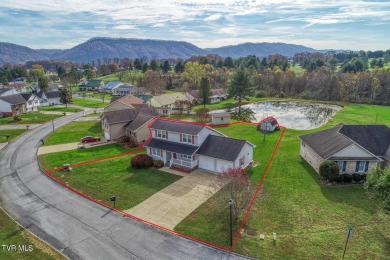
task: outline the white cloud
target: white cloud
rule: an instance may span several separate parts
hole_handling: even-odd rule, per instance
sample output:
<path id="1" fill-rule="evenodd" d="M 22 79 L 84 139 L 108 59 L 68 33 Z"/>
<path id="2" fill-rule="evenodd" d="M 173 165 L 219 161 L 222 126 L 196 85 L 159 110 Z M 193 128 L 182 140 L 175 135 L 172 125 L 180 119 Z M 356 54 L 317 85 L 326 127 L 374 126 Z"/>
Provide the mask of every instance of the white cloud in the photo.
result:
<path id="1" fill-rule="evenodd" d="M 123 25 L 119 25 L 113 26 L 113 29 L 122 30 L 129 30 L 136 29 L 136 27 L 132 25 L 131 25 L 121 24 Z"/>

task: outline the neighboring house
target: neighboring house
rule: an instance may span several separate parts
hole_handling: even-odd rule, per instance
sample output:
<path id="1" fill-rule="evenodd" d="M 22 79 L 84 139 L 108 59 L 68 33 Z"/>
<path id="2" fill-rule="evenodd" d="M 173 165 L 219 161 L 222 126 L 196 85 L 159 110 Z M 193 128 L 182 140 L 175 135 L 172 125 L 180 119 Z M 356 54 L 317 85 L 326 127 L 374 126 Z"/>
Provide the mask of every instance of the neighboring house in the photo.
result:
<path id="1" fill-rule="evenodd" d="M 212 89 L 210 90 L 209 103 L 217 103 L 227 98 L 227 94 L 225 89 L 221 88 L 217 88 L 219 89 Z M 199 102 L 202 102 L 202 100 L 203 99 L 199 98 L 199 91 L 197 90 L 192 90 L 190 93 L 191 96 Z"/>
<path id="2" fill-rule="evenodd" d="M 84 81 L 80 83 L 78 87 L 79 89 L 79 91 L 84 91 L 99 90 L 104 88 L 104 82 L 101 80 L 87 80 L 89 81 Z"/>
<path id="3" fill-rule="evenodd" d="M 113 95 L 118 96 L 123 96 L 129 94 L 130 94 L 134 95 L 138 93 L 137 90 L 138 87 L 135 86 L 130 84 L 123 84 L 112 90 Z"/>
<path id="4" fill-rule="evenodd" d="M 121 97 L 112 97 L 109 105 L 104 108 L 104 111 L 108 111 L 121 110 L 125 109 L 134 108 L 134 105 L 142 104 L 143 102 L 143 100 L 139 98 L 132 95 L 133 94 L 128 94 L 128 95 Z"/>
<path id="5" fill-rule="evenodd" d="M 40 105 L 41 106 L 57 105 L 62 104 L 60 100 L 60 91 L 51 91 L 43 92 L 45 91 L 41 91 L 35 94 L 39 99 Z"/>
<path id="6" fill-rule="evenodd" d="M 25 100 L 25 104 L 26 112 L 37 112 L 38 110 L 39 105 L 40 107 L 39 97 L 34 94 L 30 93 L 22 93 L 20 94 Z"/>
<path id="7" fill-rule="evenodd" d="M 139 104 L 134 106 L 136 107 L 118 110 L 105 111 L 101 116 L 101 122 L 104 139 L 105 138 L 108 140 L 113 140 L 125 135 L 129 134 L 136 137 L 139 143 L 145 140 L 145 136 L 149 136 L 149 130 L 143 126 L 149 121 L 147 115 L 154 118 L 158 116 L 157 111 L 152 107 L 150 107 L 146 104 Z M 139 116 L 140 113 L 143 116 Z M 134 124 L 132 125 L 132 121 Z"/>
<path id="8" fill-rule="evenodd" d="M 31 93 L 37 93 L 43 90 L 38 86 L 40 85 L 31 85 L 27 91 Z M 59 91 L 60 87 L 61 86 L 54 83 L 50 83 L 48 84 L 49 86 L 47 90 L 44 91 Z"/>
<path id="9" fill-rule="evenodd" d="M 341 124 L 329 129 L 300 136 L 301 141 L 300 154 L 318 173 L 320 164 L 325 160 L 329 160 L 337 162 L 340 168 L 340 173 L 366 173 L 378 166 L 385 167 L 390 166 L 390 128 L 384 125 L 347 125 Z"/>
<path id="10" fill-rule="evenodd" d="M 110 81 L 112 82 L 108 82 L 105 86 L 104 84 L 104 91 L 107 93 L 113 93 L 113 90 L 118 87 L 122 86 L 123 84 L 122 82 L 114 81 Z"/>
<path id="11" fill-rule="evenodd" d="M 13 116 L 18 115 L 22 113 L 26 113 L 26 101 L 24 97 L 20 94 L 13 94 L 15 95 L 1 96 L 0 97 L 0 114 L 2 114 L 2 116 Z"/>
<path id="12" fill-rule="evenodd" d="M 153 96 L 149 101 L 150 105 L 158 109 L 160 115 L 168 116 L 169 115 L 178 113 L 179 109 L 178 104 L 180 101 L 184 101 L 191 102 L 192 104 L 192 100 L 187 93 L 176 92 L 174 93 L 164 94 L 156 96 Z"/>
<path id="13" fill-rule="evenodd" d="M 230 113 L 226 112 L 222 112 L 220 113 L 211 113 L 211 124 L 216 125 L 220 125 L 229 124 L 230 122 Z"/>
<path id="14" fill-rule="evenodd" d="M 134 95 L 137 97 L 143 100 L 144 103 L 148 103 L 150 104 L 149 100 L 153 97 L 152 95 L 144 94 L 137 94 L 139 95 Z"/>
<path id="15" fill-rule="evenodd" d="M 146 141 L 150 136 L 150 131 L 148 127 L 149 124 L 154 120 L 155 120 L 156 116 L 140 113 L 139 112 L 135 119 L 124 126 L 126 131 L 126 135 L 129 136 L 133 136 L 137 138 L 138 143 L 142 143 Z"/>
<path id="16" fill-rule="evenodd" d="M 165 165 L 185 170 L 191 171 L 197 168 L 219 173 L 230 167 L 238 167 L 240 166 L 244 168 L 252 162 L 253 158 L 253 149 L 255 146 L 247 141 L 243 140 L 229 138 L 217 131 L 209 127 L 186 122 L 173 121 L 160 119 L 153 122 L 150 126 L 152 136 L 144 145 L 148 154 L 154 159 L 163 161 Z"/>
<path id="17" fill-rule="evenodd" d="M 259 123 L 257 129 L 266 132 L 271 132 L 279 129 L 278 123 L 276 119 L 272 117 L 269 117 L 261 121 L 261 123 Z"/>
<path id="18" fill-rule="evenodd" d="M 17 94 L 19 93 L 13 88 L 0 88 L 0 96 L 7 96 Z"/>

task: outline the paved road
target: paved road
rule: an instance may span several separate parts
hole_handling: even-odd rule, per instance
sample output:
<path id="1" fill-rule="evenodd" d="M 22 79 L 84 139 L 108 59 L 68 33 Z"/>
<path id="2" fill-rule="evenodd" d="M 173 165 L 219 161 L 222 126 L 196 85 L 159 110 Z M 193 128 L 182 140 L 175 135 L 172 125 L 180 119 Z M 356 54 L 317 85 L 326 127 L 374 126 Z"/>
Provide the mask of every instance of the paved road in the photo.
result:
<path id="1" fill-rule="evenodd" d="M 71 259 L 225 259 L 238 259 L 242 257 L 180 237 L 152 227 L 117 213 L 77 195 L 53 181 L 42 173 L 41 173 L 37 162 L 36 153 L 41 139 L 51 132 L 51 122 L 34 129 L 14 140 L 0 152 L 0 204 L 20 223 L 61 251 Z M 59 118 L 54 121 L 57 128 L 81 116 L 82 112 L 73 115 Z"/>

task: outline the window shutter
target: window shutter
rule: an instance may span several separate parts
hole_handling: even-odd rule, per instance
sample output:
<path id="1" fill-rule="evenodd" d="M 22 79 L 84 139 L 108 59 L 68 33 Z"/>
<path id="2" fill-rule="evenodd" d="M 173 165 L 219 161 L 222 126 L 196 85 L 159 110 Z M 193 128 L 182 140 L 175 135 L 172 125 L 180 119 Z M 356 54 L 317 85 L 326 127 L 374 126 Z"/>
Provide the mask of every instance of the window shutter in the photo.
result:
<path id="1" fill-rule="evenodd" d="M 160 150 L 160 156 L 163 157 L 163 153 L 161 149 Z"/>
<path id="2" fill-rule="evenodd" d="M 195 136 L 192 136 L 192 144 L 196 143 L 195 142 Z"/>
<path id="3" fill-rule="evenodd" d="M 358 172 L 359 166 L 359 161 L 356 162 L 355 172 Z"/>
<path id="4" fill-rule="evenodd" d="M 168 141 L 168 131 L 166 131 L 166 138 Z"/>
<path id="5" fill-rule="evenodd" d="M 365 170 L 363 171 L 367 172 L 368 171 L 369 161 L 366 161 L 365 168 Z"/>
<path id="6" fill-rule="evenodd" d="M 342 172 L 344 172 L 346 171 L 346 161 L 343 161 L 343 165 L 342 169 L 343 167 Z"/>
<path id="7" fill-rule="evenodd" d="M 157 130 L 155 130 L 155 137 L 157 137 Z"/>
<path id="8" fill-rule="evenodd" d="M 182 134 L 180 134 L 180 142 L 182 142 Z"/>

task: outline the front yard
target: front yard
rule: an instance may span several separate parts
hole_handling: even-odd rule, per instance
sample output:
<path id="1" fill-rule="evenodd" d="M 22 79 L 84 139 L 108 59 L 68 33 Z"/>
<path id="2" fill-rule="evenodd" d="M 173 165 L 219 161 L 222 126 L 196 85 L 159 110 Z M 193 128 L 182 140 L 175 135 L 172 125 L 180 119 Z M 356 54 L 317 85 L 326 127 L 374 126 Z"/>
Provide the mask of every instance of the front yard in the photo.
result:
<path id="1" fill-rule="evenodd" d="M 56 130 L 45 139 L 45 145 L 51 145 L 62 144 L 66 143 L 79 142 L 81 137 L 87 136 L 91 136 L 102 137 L 102 133 L 100 121 L 99 122 L 95 121 L 76 121 L 68 124 Z"/>
<path id="2" fill-rule="evenodd" d="M 25 114 L 22 114 L 19 116 L 20 120 L 16 121 L 11 117 L 8 117 L 0 118 L 0 125 L 11 124 L 42 124 L 54 119 L 61 117 L 62 115 L 43 114 L 39 113 L 29 113 Z"/>
<path id="3" fill-rule="evenodd" d="M 7 142 L 8 142 L 20 135 L 27 131 L 26 129 L 14 129 L 10 130 L 0 130 L 0 143 Z M 7 137 L 8 135 L 8 139 Z"/>
<path id="4" fill-rule="evenodd" d="M 81 109 L 77 108 L 70 107 L 58 106 L 43 106 L 39 107 L 39 110 L 42 111 L 61 112 L 73 112 L 73 113 L 82 111 Z"/>
<path id="5" fill-rule="evenodd" d="M 110 104 L 106 102 L 103 103 L 102 101 L 92 100 L 80 98 L 72 98 L 72 104 L 79 106 L 90 108 L 101 108 L 105 107 Z"/>

